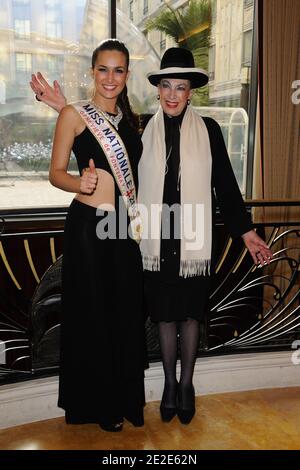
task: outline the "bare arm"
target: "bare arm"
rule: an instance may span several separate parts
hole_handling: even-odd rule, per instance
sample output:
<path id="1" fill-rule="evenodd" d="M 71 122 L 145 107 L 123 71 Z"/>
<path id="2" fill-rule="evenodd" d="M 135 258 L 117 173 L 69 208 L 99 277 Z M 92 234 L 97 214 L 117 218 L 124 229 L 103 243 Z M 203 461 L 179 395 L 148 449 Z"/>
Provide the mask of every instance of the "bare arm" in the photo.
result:
<path id="1" fill-rule="evenodd" d="M 80 117 L 72 106 L 67 106 L 62 109 L 58 118 L 55 131 L 49 175 L 49 179 L 52 185 L 66 191 L 77 193 L 92 194 L 96 188 L 98 177 L 95 168 L 93 160 L 90 159 L 90 172 L 84 172 L 82 176 L 74 176 L 67 172 L 74 139 L 82 125 Z"/>
<path id="2" fill-rule="evenodd" d="M 56 80 L 53 82 L 53 86 L 52 88 L 40 72 L 39 71 L 36 75 L 32 73 L 32 79 L 30 82 L 30 86 L 36 96 L 38 100 L 46 104 L 58 112 L 60 112 L 63 107 L 67 104 L 67 100 L 62 91 L 59 84 Z"/>

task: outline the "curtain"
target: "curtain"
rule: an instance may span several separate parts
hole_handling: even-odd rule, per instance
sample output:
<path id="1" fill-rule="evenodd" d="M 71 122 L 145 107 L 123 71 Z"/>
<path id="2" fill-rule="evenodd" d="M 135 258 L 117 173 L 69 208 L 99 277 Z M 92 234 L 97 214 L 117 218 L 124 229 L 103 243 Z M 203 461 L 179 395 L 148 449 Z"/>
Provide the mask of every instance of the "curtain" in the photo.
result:
<path id="1" fill-rule="evenodd" d="M 294 91 L 292 84 L 295 80 L 300 79 L 300 0 L 258 0 L 260 26 L 259 31 L 259 73 L 260 105 L 259 109 L 260 133 L 260 144 L 256 141 L 255 169 L 253 194 L 260 199 L 300 199 L 300 106 L 292 103 L 292 95 Z M 278 208 L 264 211 L 265 215 L 283 221 L 299 218 L 299 208 Z"/>
<path id="2" fill-rule="evenodd" d="M 293 82 L 300 79 L 300 0 L 258 0 L 258 13 L 259 73 L 258 82 L 259 86 L 256 129 L 253 188 L 253 198 L 265 200 L 300 200 L 300 105 L 294 104 L 291 97 L 295 91 L 292 86 Z M 281 229 L 280 233 L 289 228 L 288 223 L 292 221 L 299 221 L 300 217 L 299 206 L 257 209 L 253 210 L 253 221 L 258 222 L 286 222 L 286 227 Z M 280 262 L 272 265 L 269 271 L 282 293 L 288 286 L 290 273 L 290 268 L 287 262 Z M 273 253 L 286 248 L 290 256 L 298 258 L 299 252 L 293 248 L 298 243 L 294 234 L 290 234 L 274 246 Z M 264 298 L 273 303 L 273 290 L 268 287 L 264 287 Z M 265 231 L 265 238 L 268 242 L 273 230 L 268 227 Z M 287 302 L 294 293 L 294 288 L 286 300 Z"/>

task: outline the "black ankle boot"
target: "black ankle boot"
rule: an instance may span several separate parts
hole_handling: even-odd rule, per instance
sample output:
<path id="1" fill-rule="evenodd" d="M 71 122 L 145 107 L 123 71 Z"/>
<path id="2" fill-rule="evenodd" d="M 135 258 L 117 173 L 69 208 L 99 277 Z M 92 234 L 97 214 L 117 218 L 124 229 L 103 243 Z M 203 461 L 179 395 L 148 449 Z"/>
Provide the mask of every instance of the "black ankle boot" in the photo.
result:
<path id="1" fill-rule="evenodd" d="M 144 419 L 143 415 L 137 416 L 132 416 L 129 414 L 125 414 L 124 418 L 128 421 L 135 427 L 140 427 L 144 426 Z"/>
<path id="2" fill-rule="evenodd" d="M 179 386 L 178 389 L 178 401 L 177 414 L 179 419 L 182 424 L 189 424 L 194 416 L 195 414 L 195 392 L 193 386 L 187 388 L 183 391 L 184 389 Z M 183 395 L 187 395 L 183 399 Z"/>
<path id="3" fill-rule="evenodd" d="M 170 422 L 176 414 L 177 412 L 177 406 L 167 406 L 164 404 L 168 401 L 166 397 L 171 393 L 170 391 L 170 387 L 169 387 L 165 385 L 165 386 L 160 406 L 160 410 L 161 418 L 163 422 Z M 178 385 L 177 383 L 173 386 L 175 387 L 173 393 L 174 393 L 175 401 L 176 404 L 177 389 Z"/>
<path id="4" fill-rule="evenodd" d="M 179 419 L 182 424 L 189 424 L 194 416 L 195 414 L 195 408 L 191 409 L 182 409 L 178 408 L 177 413 Z"/>
<path id="5" fill-rule="evenodd" d="M 66 424 L 75 424 L 77 425 L 91 423 L 97 423 L 98 421 L 97 417 L 93 416 L 90 416 L 86 414 L 81 414 L 77 412 L 75 413 L 68 410 L 66 410 L 65 413 L 65 420 Z"/>
<path id="6" fill-rule="evenodd" d="M 102 421 L 98 423 L 101 429 L 102 429 L 108 432 L 121 432 L 123 427 L 123 422 L 113 423 L 107 423 Z"/>
<path id="7" fill-rule="evenodd" d="M 163 422 L 170 422 L 176 414 L 177 412 L 177 408 L 175 407 L 165 407 L 165 406 L 161 404 L 160 406 L 160 410 L 161 418 Z"/>

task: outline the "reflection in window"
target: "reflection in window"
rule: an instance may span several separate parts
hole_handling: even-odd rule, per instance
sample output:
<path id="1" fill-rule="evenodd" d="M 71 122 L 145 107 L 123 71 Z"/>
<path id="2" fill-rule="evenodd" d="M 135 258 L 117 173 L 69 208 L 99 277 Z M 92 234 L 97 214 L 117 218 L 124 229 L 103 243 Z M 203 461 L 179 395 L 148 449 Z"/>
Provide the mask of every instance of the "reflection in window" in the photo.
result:
<path id="1" fill-rule="evenodd" d="M 19 5 L 22 6 L 26 5 L 29 6 L 30 4 L 30 0 L 13 0 L 13 6 L 16 7 Z"/>
<path id="2" fill-rule="evenodd" d="M 0 208 L 16 208 L 58 206 L 67 206 L 75 195 L 52 187 L 48 181 L 48 174 L 54 128 L 57 117 L 56 113 L 35 100 L 29 85 L 32 72 L 42 71 L 50 83 L 58 79 L 68 100 L 73 101 L 86 98 L 90 80 L 91 53 L 98 43 L 108 37 L 108 0 L 0 0 L 1 41 L 0 52 L 0 101 L 1 105 L 0 128 Z M 158 67 L 160 61 L 142 33 L 130 23 L 129 17 L 119 12 L 122 26 L 118 31 L 118 37 L 128 45 L 131 55 L 130 68 L 135 76 L 144 77 L 145 73 Z M 140 81 L 140 86 L 130 93 L 130 99 L 137 111 L 141 111 L 151 88 Z M 23 21 L 30 21 L 30 34 L 26 42 L 16 36 L 29 30 Z M 76 161 L 71 157 L 69 169 L 77 175 Z"/>
<path id="3" fill-rule="evenodd" d="M 55 112 L 36 102 L 28 84 L 32 72 L 42 71 L 50 82 L 58 78 L 69 101 L 84 99 L 90 82 L 89 75 L 91 52 L 98 43 L 108 36 L 108 0 L 5 0 L 0 3 L 0 18 L 4 19 L 1 27 L 0 68 L 0 99 L 1 105 L 0 128 L 0 172 L 1 182 L 6 182 L 0 188 L 0 207 L 18 207 L 67 205 L 74 196 L 50 186 L 47 182 L 53 132 L 57 116 Z M 201 115 L 209 115 L 218 121 L 221 126 L 235 172 L 242 190 L 244 189 L 248 133 L 248 103 L 251 72 L 251 60 L 253 13 L 253 2 L 238 0 L 206 1 L 205 8 L 200 8 L 202 0 L 168 0 L 168 5 L 176 12 L 177 18 L 168 32 L 158 20 L 161 13 L 171 12 L 164 1 L 152 0 L 145 1 L 118 0 L 117 21 L 117 36 L 127 44 L 131 55 L 130 66 L 131 73 L 128 84 L 129 97 L 135 111 L 139 113 L 153 112 L 157 109 L 156 90 L 146 80 L 146 73 L 158 69 L 160 59 L 166 48 L 176 45 L 188 47 L 192 50 L 197 65 L 209 70 L 210 80 L 203 93 L 195 93 L 194 104 Z M 148 18 L 157 20 L 153 30 L 148 30 L 146 26 Z M 27 38 L 26 42 L 20 40 L 21 35 Z M 77 168 L 72 162 L 72 171 Z M 147 5 L 148 13 L 143 13 Z M 181 22 L 178 30 L 178 17 Z"/>
<path id="4" fill-rule="evenodd" d="M 51 22 L 47 22 L 46 29 L 46 36 L 50 38 L 61 38 L 62 36 L 62 25 L 59 23 Z"/>
<path id="5" fill-rule="evenodd" d="M 59 76 L 63 69 L 63 61 L 61 56 L 47 54 L 47 63 L 46 65 L 48 72 L 54 76 Z"/>
<path id="6" fill-rule="evenodd" d="M 130 0 L 129 7 L 129 15 L 131 20 L 133 21 L 133 0 Z"/>
<path id="7" fill-rule="evenodd" d="M 31 72 L 32 70 L 32 58 L 31 54 L 27 53 L 16 53 L 16 71 L 19 72 Z"/>
<path id="8" fill-rule="evenodd" d="M 143 15 L 147 15 L 148 13 L 148 0 L 144 0 L 143 13 Z"/>
<path id="9" fill-rule="evenodd" d="M 52 8 L 56 7 L 61 3 L 60 0 L 45 0 L 45 6 L 48 7 Z"/>
<path id="10" fill-rule="evenodd" d="M 209 85 L 195 91 L 193 97 L 193 104 L 201 115 L 211 116 L 220 124 L 235 173 L 241 189 L 245 193 L 248 129 L 249 92 L 251 72 L 254 1 L 244 0 L 170 0 L 166 3 L 148 0 L 148 18 L 142 8 L 138 8 L 138 2 L 129 2 L 125 0 L 119 0 L 120 8 L 140 31 L 147 31 L 147 39 L 161 58 L 166 48 L 173 46 L 186 47 L 193 52 L 196 66 L 207 70 L 209 74 Z M 144 103 L 143 112 L 154 112 L 157 107 L 156 93 L 154 88 L 150 96 Z M 141 85 L 141 77 L 136 81 L 133 76 L 133 90 Z"/>
<path id="11" fill-rule="evenodd" d="M 21 39 L 26 39 L 30 37 L 30 20 L 20 20 L 17 19 L 14 21 L 14 25 L 15 37 Z"/>
<path id="12" fill-rule="evenodd" d="M 16 39 L 25 39 L 29 38 L 30 34 L 31 27 L 30 22 L 30 5 L 29 0 L 13 0 L 13 10 L 12 12 L 14 20 L 14 31 Z"/>
<path id="13" fill-rule="evenodd" d="M 58 38 L 58 39 L 62 37 L 62 25 L 61 21 L 62 17 L 61 7 L 56 3 L 52 4 L 52 2 L 49 6 L 47 3 L 46 16 L 46 36 L 50 38 Z M 57 4 L 58 8 L 53 9 Z"/>
<path id="14" fill-rule="evenodd" d="M 6 85 L 4 80 L 2 79 L 0 79 L 0 104 L 5 104 L 6 102 Z"/>
<path id="15" fill-rule="evenodd" d="M 164 51 L 165 51 L 166 47 L 166 39 L 164 33 L 161 32 L 160 41 L 160 46 L 161 56 Z"/>
<path id="16" fill-rule="evenodd" d="M 208 70 L 209 74 L 209 80 L 212 81 L 214 80 L 215 76 L 215 63 L 216 47 L 215 45 L 211 45 L 211 46 L 209 49 L 209 66 Z"/>
<path id="17" fill-rule="evenodd" d="M 242 65 L 245 66 L 249 66 L 251 65 L 252 45 L 252 30 L 248 30 L 250 31 L 245 31 L 243 35 L 243 46 Z"/>

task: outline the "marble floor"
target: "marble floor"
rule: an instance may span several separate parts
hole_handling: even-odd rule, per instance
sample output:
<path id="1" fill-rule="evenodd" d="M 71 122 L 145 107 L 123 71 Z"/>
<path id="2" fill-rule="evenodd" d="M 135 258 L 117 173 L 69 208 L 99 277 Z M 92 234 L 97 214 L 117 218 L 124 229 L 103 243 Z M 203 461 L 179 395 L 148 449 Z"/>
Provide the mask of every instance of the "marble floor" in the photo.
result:
<path id="1" fill-rule="evenodd" d="M 176 416 L 170 423 L 162 423 L 159 414 L 159 402 L 149 402 L 145 408 L 145 426 L 141 428 L 134 428 L 130 423 L 125 422 L 122 433 L 108 433 L 101 430 L 97 424 L 83 425 L 66 425 L 63 418 L 58 418 L 0 430 L 0 450 L 100 450 L 104 449 L 119 450 L 221 450 L 272 450 L 276 449 L 287 450 L 300 450 L 300 434 L 299 430 L 300 416 L 300 387 L 291 388 L 270 389 L 200 396 L 196 400 L 197 412 L 192 422 L 188 425 L 182 425 Z"/>

